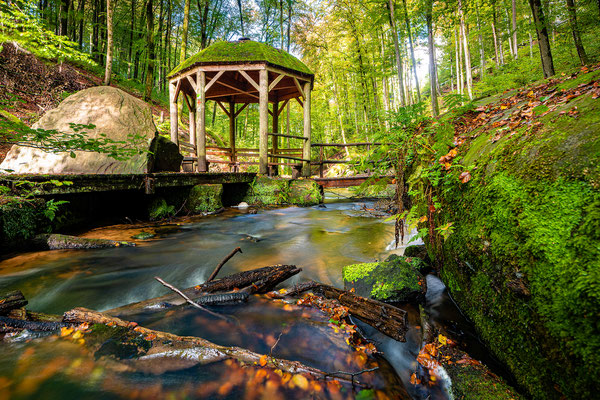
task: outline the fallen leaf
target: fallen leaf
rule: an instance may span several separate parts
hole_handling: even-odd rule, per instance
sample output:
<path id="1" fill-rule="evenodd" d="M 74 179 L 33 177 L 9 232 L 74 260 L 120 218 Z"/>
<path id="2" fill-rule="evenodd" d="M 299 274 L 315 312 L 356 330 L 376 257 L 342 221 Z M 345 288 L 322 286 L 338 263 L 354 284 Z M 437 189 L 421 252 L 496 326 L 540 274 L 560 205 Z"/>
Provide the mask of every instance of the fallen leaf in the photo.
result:
<path id="1" fill-rule="evenodd" d="M 262 355 L 259 360 L 259 365 L 264 367 L 265 365 L 266 367 L 267 361 L 268 356 L 266 355 Z"/>
<path id="2" fill-rule="evenodd" d="M 469 171 L 465 171 L 460 174 L 459 178 L 461 182 L 462 183 L 466 183 L 471 180 L 471 175 Z"/>
<path id="3" fill-rule="evenodd" d="M 292 379 L 292 381 L 296 387 L 298 387 L 303 390 L 308 390 L 309 386 L 309 383 L 307 379 L 303 375 L 299 374 L 295 374 Z"/>

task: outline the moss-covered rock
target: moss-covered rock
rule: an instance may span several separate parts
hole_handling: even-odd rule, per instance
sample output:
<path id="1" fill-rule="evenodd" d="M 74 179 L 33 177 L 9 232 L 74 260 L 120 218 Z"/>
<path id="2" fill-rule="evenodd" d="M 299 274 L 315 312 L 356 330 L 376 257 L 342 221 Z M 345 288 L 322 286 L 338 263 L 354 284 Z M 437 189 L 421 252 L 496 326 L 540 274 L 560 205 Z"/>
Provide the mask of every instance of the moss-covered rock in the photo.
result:
<path id="1" fill-rule="evenodd" d="M 460 168 L 452 172 L 455 183 L 444 190 L 436 223 L 439 227 L 452 221 L 454 230 L 439 249 L 430 248 L 444 260 L 441 276 L 463 311 L 469 316 L 490 348 L 512 371 L 521 385 L 536 399 L 593 398 L 598 389 L 597 377 L 600 372 L 600 102 L 587 94 L 559 107 L 540 118 L 536 129 L 518 129 L 498 140 L 496 131 L 481 133 L 477 139 L 460 147 L 459 157 L 472 176 L 468 183 L 459 183 Z M 568 115 L 576 106 L 581 114 Z"/>
<path id="2" fill-rule="evenodd" d="M 426 282 L 419 270 L 423 265 L 421 260 L 417 258 L 409 258 L 393 255 L 383 262 L 365 263 L 351 265 L 343 267 L 343 273 L 344 285 L 347 290 L 354 289 L 357 294 L 364 297 L 370 297 L 381 301 L 394 302 L 423 302 L 426 290 Z"/>
<path id="3" fill-rule="evenodd" d="M 85 238 L 68 235 L 58 234 L 42 234 L 36 236 L 33 240 L 32 244 L 37 248 L 43 250 L 74 249 L 96 249 L 103 248 L 126 247 L 135 246 L 135 243 L 124 241 L 118 241 L 105 239 Z"/>
<path id="4" fill-rule="evenodd" d="M 219 184 L 205 184 L 203 185 L 197 185 L 192 188 L 187 198 L 186 206 L 187 210 L 193 213 L 207 213 L 214 212 L 222 208 L 222 203 L 223 185 Z"/>
<path id="5" fill-rule="evenodd" d="M 301 206 L 308 206 L 317 205 L 323 202 L 323 191 L 321 186 L 313 180 L 292 180 L 289 184 L 289 188 L 288 203 L 291 204 Z"/>
<path id="6" fill-rule="evenodd" d="M 250 186 L 247 196 L 242 200 L 250 205 L 281 205 L 288 204 L 289 194 L 289 189 L 290 181 L 282 178 L 272 178 L 265 176 L 257 176 Z"/>

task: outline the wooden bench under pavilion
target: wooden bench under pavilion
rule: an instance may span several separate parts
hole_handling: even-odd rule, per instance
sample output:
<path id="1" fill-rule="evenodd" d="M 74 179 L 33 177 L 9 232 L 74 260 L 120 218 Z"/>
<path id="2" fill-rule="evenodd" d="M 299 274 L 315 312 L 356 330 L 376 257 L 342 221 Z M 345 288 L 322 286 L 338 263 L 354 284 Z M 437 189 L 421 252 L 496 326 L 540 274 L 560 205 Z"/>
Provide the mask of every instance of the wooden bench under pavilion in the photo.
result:
<path id="1" fill-rule="evenodd" d="M 229 148 L 221 148 L 231 159 L 227 162 L 234 171 L 240 163 L 236 158 L 247 155 L 248 149 L 237 151 L 235 143 L 236 117 L 250 104 L 259 103 L 259 137 L 258 164 L 260 174 L 276 174 L 279 165 L 292 165 L 305 176 L 310 176 L 311 132 L 311 92 L 315 75 L 301 61 L 288 53 L 265 44 L 247 39 L 232 42 L 217 42 L 181 63 L 168 75 L 170 99 L 171 140 L 179 146 L 191 147 L 196 152 L 198 172 L 208 172 L 206 137 L 206 100 L 214 100 L 229 118 Z M 297 101 L 303 108 L 303 136 L 284 135 L 279 133 L 279 116 L 291 100 Z M 178 124 L 178 112 L 177 101 L 181 94 L 190 112 L 190 145 L 180 144 Z M 301 156 L 293 156 L 279 148 L 279 137 L 302 140 Z M 269 115 L 271 115 L 273 132 L 269 132 Z M 273 139 L 270 148 L 269 137 Z M 250 165 L 257 162 L 244 162 Z"/>

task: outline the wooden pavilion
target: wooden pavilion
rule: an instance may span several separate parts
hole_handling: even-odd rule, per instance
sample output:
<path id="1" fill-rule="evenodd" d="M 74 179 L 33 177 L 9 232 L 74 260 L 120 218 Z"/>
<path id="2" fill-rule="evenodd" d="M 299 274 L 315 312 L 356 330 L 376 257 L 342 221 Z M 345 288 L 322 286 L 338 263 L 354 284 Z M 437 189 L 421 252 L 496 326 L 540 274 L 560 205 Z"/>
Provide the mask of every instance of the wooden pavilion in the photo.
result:
<path id="1" fill-rule="evenodd" d="M 170 99 L 171 140 L 180 147 L 178 124 L 172 121 L 178 121 L 177 99 L 182 95 L 190 111 L 190 144 L 195 151 L 198 172 L 208 172 L 205 110 L 207 100 L 214 100 L 229 118 L 229 148 L 227 153 L 231 170 L 236 170 L 238 165 L 237 156 L 242 154 L 235 149 L 236 117 L 251 103 L 259 103 L 259 142 L 258 157 L 259 173 L 264 174 L 276 174 L 279 165 L 289 165 L 294 162 L 295 170 L 305 176 L 310 176 L 311 132 L 311 92 L 315 75 L 301 61 L 284 51 L 276 49 L 266 44 L 246 39 L 242 39 L 232 42 L 217 42 L 181 63 L 168 75 Z M 303 108 L 303 136 L 286 135 L 279 133 L 279 116 L 290 100 L 296 100 Z M 281 137 L 302 140 L 301 156 L 293 156 L 279 149 L 279 141 Z M 269 114 L 272 118 L 272 132 L 269 131 Z M 257 162 L 245 162 L 250 165 Z M 268 139 L 272 137 L 271 146 Z"/>

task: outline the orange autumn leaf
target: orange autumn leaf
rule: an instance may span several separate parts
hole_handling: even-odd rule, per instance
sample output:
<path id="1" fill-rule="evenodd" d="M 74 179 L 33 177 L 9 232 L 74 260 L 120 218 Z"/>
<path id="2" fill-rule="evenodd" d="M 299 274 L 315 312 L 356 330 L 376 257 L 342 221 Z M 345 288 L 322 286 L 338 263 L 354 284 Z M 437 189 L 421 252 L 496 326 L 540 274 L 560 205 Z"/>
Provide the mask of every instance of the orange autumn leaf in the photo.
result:
<path id="1" fill-rule="evenodd" d="M 144 339 L 147 341 L 152 341 L 156 339 L 157 337 L 157 335 L 153 333 L 151 333 L 147 335 Z"/>
<path id="2" fill-rule="evenodd" d="M 460 174 L 459 179 L 461 182 L 462 183 L 466 183 L 471 180 L 471 175 L 469 171 L 465 171 Z"/>
<path id="3" fill-rule="evenodd" d="M 267 361 L 268 356 L 266 355 L 262 355 L 259 360 L 259 365 L 264 367 L 265 365 L 266 367 Z"/>

